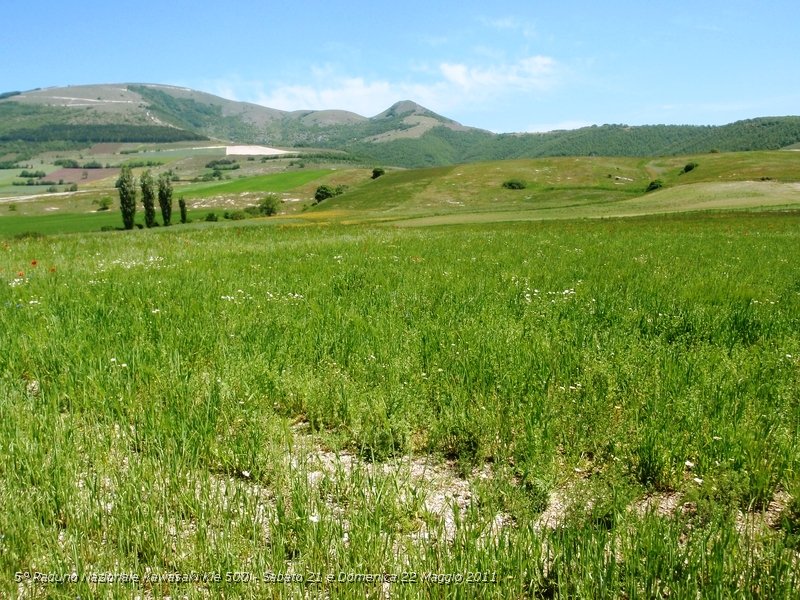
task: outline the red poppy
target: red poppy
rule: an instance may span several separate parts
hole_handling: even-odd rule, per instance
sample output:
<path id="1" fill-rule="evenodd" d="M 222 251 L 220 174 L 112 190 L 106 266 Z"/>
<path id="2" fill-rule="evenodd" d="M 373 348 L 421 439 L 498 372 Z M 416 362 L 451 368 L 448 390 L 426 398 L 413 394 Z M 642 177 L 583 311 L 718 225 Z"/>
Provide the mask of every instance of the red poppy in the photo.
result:
<path id="1" fill-rule="evenodd" d="M 25 275 L 26 274 L 22 271 L 20 271 L 17 273 L 18 277 L 24 277 Z"/>
<path id="2" fill-rule="evenodd" d="M 38 262 L 35 258 L 34 260 L 31 261 L 31 266 L 37 266 Z"/>
<path id="3" fill-rule="evenodd" d="M 50 267 L 49 271 L 52 273 L 56 272 L 56 267 L 52 266 L 53 267 Z"/>

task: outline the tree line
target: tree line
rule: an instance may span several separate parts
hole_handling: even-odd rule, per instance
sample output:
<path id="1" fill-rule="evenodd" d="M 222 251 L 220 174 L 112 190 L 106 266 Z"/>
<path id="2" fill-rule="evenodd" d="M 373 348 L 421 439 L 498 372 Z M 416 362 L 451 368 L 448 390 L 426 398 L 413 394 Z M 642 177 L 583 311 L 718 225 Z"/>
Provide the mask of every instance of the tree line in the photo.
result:
<path id="1" fill-rule="evenodd" d="M 68 141 L 86 143 L 138 142 L 155 143 L 167 143 L 181 141 L 187 141 L 206 140 L 205 136 L 177 128 L 152 125 L 99 124 L 95 125 L 50 124 L 42 126 L 14 129 L 0 133 L 0 142 L 10 142 L 14 141 L 33 142 Z"/>
<path id="2" fill-rule="evenodd" d="M 149 228 L 157 226 L 155 204 L 157 198 L 164 226 L 171 225 L 173 195 L 172 180 L 169 172 L 162 173 L 156 180 L 148 169 L 141 176 L 138 183 L 141 190 L 142 202 L 144 208 L 145 226 Z M 130 166 L 123 166 L 116 184 L 120 200 L 120 208 L 122 216 L 124 229 L 129 230 L 134 228 L 134 222 L 137 206 L 137 182 Z M 181 223 L 187 223 L 187 216 L 186 203 L 182 197 L 179 201 Z"/>

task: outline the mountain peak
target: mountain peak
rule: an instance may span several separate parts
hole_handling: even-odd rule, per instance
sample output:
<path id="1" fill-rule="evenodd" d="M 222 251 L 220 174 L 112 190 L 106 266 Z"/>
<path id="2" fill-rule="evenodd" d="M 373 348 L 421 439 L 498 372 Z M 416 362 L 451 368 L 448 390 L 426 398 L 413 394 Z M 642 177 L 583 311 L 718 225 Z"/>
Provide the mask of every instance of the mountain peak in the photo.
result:
<path id="1" fill-rule="evenodd" d="M 441 116 L 411 100 L 402 100 L 394 104 L 386 110 L 372 118 L 376 119 L 396 117 L 403 117 L 411 115 L 418 115 L 433 116 L 440 119 L 444 119 Z"/>

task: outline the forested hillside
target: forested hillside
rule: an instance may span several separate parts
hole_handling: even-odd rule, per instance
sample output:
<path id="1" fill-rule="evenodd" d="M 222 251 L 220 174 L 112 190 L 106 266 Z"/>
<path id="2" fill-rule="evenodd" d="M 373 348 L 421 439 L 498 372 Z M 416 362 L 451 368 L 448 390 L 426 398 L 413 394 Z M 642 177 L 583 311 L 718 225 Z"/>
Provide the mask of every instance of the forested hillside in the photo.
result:
<path id="1" fill-rule="evenodd" d="M 780 149 L 800 143 L 800 116 L 755 118 L 720 126 L 610 124 L 544 133 L 494 133 L 461 125 L 410 101 L 400 101 L 381 113 L 369 118 L 341 110 L 301 110 L 289 112 L 226 99 L 189 89 L 168 86 L 124 84 L 54 88 L 21 93 L 9 92 L 0 96 L 0 156 L 5 161 L 26 159 L 36 151 L 53 150 L 102 142 L 139 142 L 156 143 L 213 138 L 224 142 L 256 144 L 287 148 L 333 149 L 348 152 L 354 161 L 392 166 L 418 167 L 515 158 L 557 156 L 654 156 L 696 153 Z"/>

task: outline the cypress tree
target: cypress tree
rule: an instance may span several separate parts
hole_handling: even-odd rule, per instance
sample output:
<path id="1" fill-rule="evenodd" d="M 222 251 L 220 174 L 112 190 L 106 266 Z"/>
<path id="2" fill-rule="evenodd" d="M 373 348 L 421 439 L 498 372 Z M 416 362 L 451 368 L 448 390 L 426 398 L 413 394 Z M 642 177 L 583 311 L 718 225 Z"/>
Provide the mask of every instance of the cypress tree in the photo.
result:
<path id="1" fill-rule="evenodd" d="M 179 200 L 180 215 L 181 223 L 185 224 L 188 222 L 187 215 L 187 209 L 186 202 L 182 196 Z"/>

